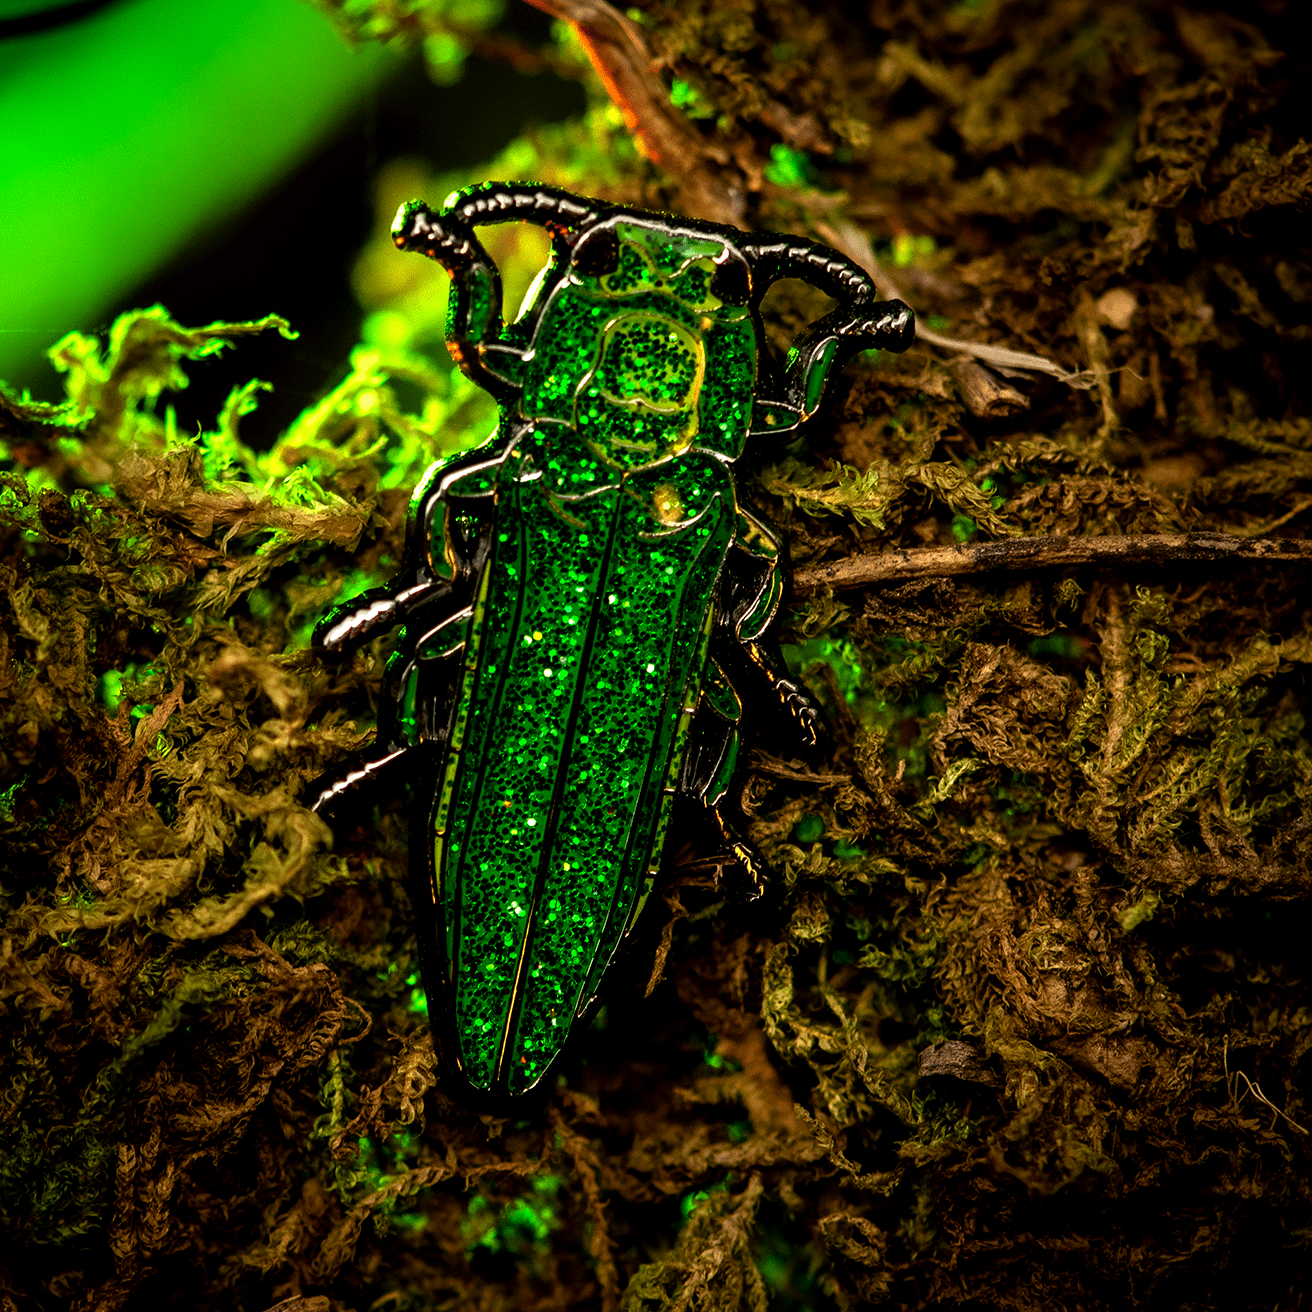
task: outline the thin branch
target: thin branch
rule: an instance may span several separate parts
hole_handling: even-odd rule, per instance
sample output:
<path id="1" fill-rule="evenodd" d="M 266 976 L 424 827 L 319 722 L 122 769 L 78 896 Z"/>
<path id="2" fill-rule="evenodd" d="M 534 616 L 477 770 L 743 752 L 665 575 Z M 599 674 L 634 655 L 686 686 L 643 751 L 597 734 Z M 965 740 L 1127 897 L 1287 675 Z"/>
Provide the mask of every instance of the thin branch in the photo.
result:
<path id="1" fill-rule="evenodd" d="M 900 549 L 884 553 L 856 555 L 828 563 L 801 567 L 793 576 L 793 589 L 802 595 L 826 588 L 836 590 L 922 579 L 1079 566 L 1187 564 L 1219 561 L 1312 564 L 1312 540 L 1275 538 L 1242 538 L 1220 533 L 1187 533 L 1183 534 L 1113 535 L 1092 537 L 1034 536 L 964 546 Z"/>
<path id="2" fill-rule="evenodd" d="M 527 0 L 535 7 L 570 24 L 604 85 L 646 157 L 666 172 L 680 187 L 680 203 L 688 213 L 717 222 L 743 227 L 745 196 L 728 183 L 716 166 L 729 163 L 728 153 L 705 138 L 671 103 L 669 90 L 655 71 L 658 65 L 639 26 L 604 0 Z"/>
<path id="3" fill-rule="evenodd" d="M 1296 1130 L 1305 1136 L 1309 1134 L 1308 1129 L 1292 1119 L 1287 1113 L 1270 1101 L 1257 1084 L 1242 1071 L 1230 1072 L 1228 1066 L 1228 1037 L 1223 1047 L 1223 1066 L 1226 1084 L 1236 1114 L 1243 1097 L 1239 1092 L 1239 1081 L 1242 1080 L 1248 1092 L 1252 1093 L 1258 1101 L 1268 1107 L 1274 1113 L 1270 1130 L 1275 1128 L 1276 1118 L 1282 1117 Z"/>
<path id="4" fill-rule="evenodd" d="M 1072 372 L 1043 356 L 948 336 L 925 328 L 917 318 L 916 340 L 944 349 L 967 354 L 999 370 L 1013 369 L 1044 373 L 1078 389 L 1087 390 L 1095 385 L 1094 375 L 1086 371 Z M 843 220 L 833 223 L 820 221 L 815 224 L 816 231 L 829 243 L 868 272 L 881 296 L 887 299 L 904 299 L 897 282 L 877 260 L 867 236 L 853 223 Z"/>

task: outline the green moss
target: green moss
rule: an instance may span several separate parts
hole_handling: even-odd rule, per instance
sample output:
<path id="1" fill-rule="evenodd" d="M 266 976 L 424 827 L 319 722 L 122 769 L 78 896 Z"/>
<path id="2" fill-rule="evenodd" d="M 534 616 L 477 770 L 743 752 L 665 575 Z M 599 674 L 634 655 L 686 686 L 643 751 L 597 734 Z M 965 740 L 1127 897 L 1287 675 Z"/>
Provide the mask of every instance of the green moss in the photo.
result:
<path id="1" fill-rule="evenodd" d="M 467 1253 L 480 1249 L 492 1253 L 505 1253 L 521 1261 L 536 1260 L 550 1251 L 552 1235 L 561 1225 L 557 1199 L 563 1180 L 556 1175 L 545 1175 L 533 1180 L 531 1192 L 499 1206 L 483 1195 L 475 1195 L 469 1202 L 463 1229 Z"/>

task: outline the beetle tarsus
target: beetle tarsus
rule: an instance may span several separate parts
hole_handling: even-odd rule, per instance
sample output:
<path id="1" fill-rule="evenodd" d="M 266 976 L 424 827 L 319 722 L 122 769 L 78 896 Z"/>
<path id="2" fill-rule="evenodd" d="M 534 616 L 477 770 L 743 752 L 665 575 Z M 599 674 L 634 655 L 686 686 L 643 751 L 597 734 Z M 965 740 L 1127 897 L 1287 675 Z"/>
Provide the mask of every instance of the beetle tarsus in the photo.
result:
<path id="1" fill-rule="evenodd" d="M 915 333 L 914 312 L 901 300 L 889 300 L 866 305 L 860 303 L 852 307 L 850 320 L 838 329 L 844 341 L 844 351 L 852 354 L 869 349 L 882 349 L 898 352 L 906 350 L 914 341 Z"/>
<path id="2" fill-rule="evenodd" d="M 824 756 L 829 749 L 829 736 L 822 713 L 806 689 L 789 674 L 776 644 L 770 641 L 753 641 L 736 643 L 737 660 L 732 661 L 733 668 L 762 685 L 782 714 L 782 718 L 790 732 L 789 750 L 812 759 Z"/>
<path id="3" fill-rule="evenodd" d="M 737 832 L 725 814 L 721 805 L 709 805 L 708 809 L 735 865 L 746 879 L 746 896 L 748 900 L 756 900 L 765 893 L 767 881 L 765 860 L 757 848 Z"/>
<path id="4" fill-rule="evenodd" d="M 417 251 L 451 268 L 461 268 L 472 262 L 479 253 L 476 242 L 467 226 L 452 216 L 438 214 L 420 201 L 408 201 L 400 207 L 393 222 L 391 233 L 395 244 L 400 250 Z"/>
<path id="5" fill-rule="evenodd" d="M 782 706 L 795 727 L 798 744 L 804 753 L 810 755 L 822 753 L 828 742 L 828 734 L 820 711 L 807 692 L 790 678 L 777 678 L 773 684 L 776 695 L 780 698 Z"/>
<path id="6" fill-rule="evenodd" d="M 401 748 L 366 758 L 364 762 L 343 774 L 322 776 L 306 789 L 304 796 L 307 807 L 332 823 L 342 802 L 347 799 L 357 800 L 361 794 L 376 786 L 407 749 Z"/>

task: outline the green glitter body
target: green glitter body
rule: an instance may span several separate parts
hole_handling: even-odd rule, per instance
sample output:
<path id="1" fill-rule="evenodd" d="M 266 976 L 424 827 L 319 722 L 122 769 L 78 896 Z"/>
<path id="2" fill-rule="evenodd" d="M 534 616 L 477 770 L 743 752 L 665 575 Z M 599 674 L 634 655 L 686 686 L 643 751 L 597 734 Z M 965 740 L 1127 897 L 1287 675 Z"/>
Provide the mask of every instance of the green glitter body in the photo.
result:
<path id="1" fill-rule="evenodd" d="M 469 629 L 456 729 L 449 745 L 434 839 L 435 893 L 443 913 L 460 1063 L 472 1085 L 487 1090 L 500 1073 L 511 1095 L 533 1086 L 551 1062 L 597 986 L 654 868 L 692 713 L 700 697 L 716 582 L 739 516 L 732 475 L 723 457 L 737 455 L 746 437 L 755 372 L 755 339 L 746 311 L 722 305 L 709 291 L 713 243 L 643 243 L 644 232 L 622 228 L 620 270 L 609 278 L 565 280 L 537 318 L 514 421 L 529 425 L 494 470 L 473 477 L 495 482 L 496 531 Z"/>

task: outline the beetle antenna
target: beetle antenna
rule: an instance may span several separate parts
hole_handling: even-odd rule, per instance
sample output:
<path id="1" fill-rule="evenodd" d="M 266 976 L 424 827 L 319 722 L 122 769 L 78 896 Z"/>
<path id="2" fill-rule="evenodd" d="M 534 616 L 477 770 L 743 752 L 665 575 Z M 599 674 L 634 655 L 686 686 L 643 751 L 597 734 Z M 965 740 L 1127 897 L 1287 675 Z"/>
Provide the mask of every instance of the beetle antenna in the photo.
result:
<path id="1" fill-rule="evenodd" d="M 829 248 L 803 238 L 772 234 L 762 234 L 746 239 L 736 239 L 736 244 L 752 268 L 754 285 L 762 290 L 778 279 L 796 278 L 816 286 L 836 299 L 854 301 L 875 298 L 876 290 L 868 274 L 854 263 Z"/>
<path id="2" fill-rule="evenodd" d="M 538 184 L 479 183 L 455 193 L 444 207 L 444 213 L 469 225 L 524 221 L 547 225 L 560 225 L 572 228 L 586 227 L 596 222 L 602 212 L 595 204 L 559 188 Z"/>

